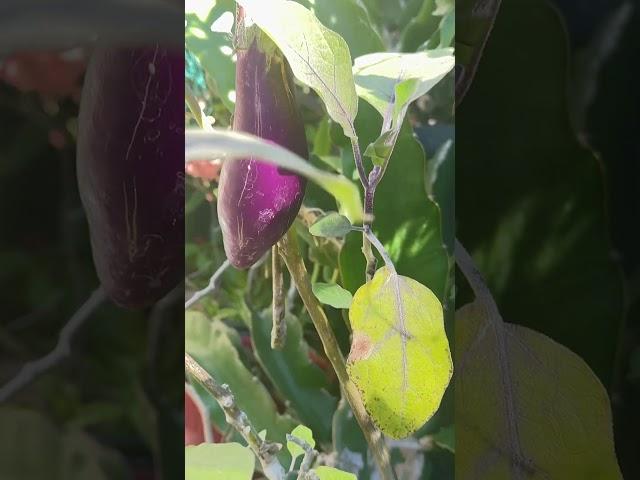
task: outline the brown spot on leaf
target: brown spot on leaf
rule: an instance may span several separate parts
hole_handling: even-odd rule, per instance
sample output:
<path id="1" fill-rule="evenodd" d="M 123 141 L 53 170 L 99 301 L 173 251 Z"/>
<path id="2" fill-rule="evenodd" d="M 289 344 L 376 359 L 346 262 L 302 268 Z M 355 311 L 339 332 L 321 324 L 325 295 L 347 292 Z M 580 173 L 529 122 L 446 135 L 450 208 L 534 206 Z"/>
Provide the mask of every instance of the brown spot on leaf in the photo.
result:
<path id="1" fill-rule="evenodd" d="M 355 361 L 367 359 L 371 353 L 373 349 L 373 345 L 368 335 L 359 332 L 355 332 L 353 338 L 351 348 L 348 358 L 348 362 L 351 363 L 355 362 Z"/>

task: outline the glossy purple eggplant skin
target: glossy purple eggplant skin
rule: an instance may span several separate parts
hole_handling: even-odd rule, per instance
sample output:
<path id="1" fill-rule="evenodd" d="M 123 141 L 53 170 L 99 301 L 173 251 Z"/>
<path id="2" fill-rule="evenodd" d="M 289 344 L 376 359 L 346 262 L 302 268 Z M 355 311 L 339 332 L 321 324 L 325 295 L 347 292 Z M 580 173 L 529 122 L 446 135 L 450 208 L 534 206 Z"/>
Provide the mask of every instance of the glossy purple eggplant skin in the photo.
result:
<path id="1" fill-rule="evenodd" d="M 94 263 L 103 288 L 115 303 L 128 308 L 140 308 L 153 304 L 179 283 L 184 275 L 184 53 L 151 46 L 144 48 L 97 49 L 92 55 L 83 87 L 78 126 L 77 159 L 77 173 L 80 196 L 86 212 L 90 233 Z"/>
<path id="2" fill-rule="evenodd" d="M 284 235 L 294 221 L 302 203 L 306 182 L 304 178 L 278 167 L 261 162 L 253 158 L 225 162 L 221 170 L 218 198 L 218 216 L 222 231 L 226 255 L 232 265 L 240 269 L 250 267 Z M 255 38 L 249 48 L 238 52 L 236 68 L 236 100 L 233 130 L 247 132 L 279 144 L 303 158 L 308 158 L 308 150 L 303 123 L 295 100 L 293 78 L 287 63 L 277 51 L 269 55 L 259 46 L 259 41 Z"/>

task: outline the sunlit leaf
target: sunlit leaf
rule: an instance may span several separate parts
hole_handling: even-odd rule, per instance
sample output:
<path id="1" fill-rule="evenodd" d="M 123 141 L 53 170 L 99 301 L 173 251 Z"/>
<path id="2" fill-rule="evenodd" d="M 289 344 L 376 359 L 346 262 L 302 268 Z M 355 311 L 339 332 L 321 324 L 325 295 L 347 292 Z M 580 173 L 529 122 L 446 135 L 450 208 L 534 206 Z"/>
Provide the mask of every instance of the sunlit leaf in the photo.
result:
<path id="1" fill-rule="evenodd" d="M 342 37 L 322 24 L 312 12 L 294 1 L 280 0 L 238 0 L 255 23 L 270 36 L 286 57 L 296 78 L 314 90 L 323 101 L 330 116 L 340 124 L 348 137 L 356 137 L 353 123 L 357 114 L 358 104 L 351 68 L 351 58 L 348 46 Z"/>
<path id="2" fill-rule="evenodd" d="M 299 174 L 313 181 L 333 195 L 340 204 L 346 216 L 355 223 L 362 221 L 364 215 L 358 187 L 351 181 L 340 175 L 332 174 L 314 167 L 308 162 L 292 152 L 274 143 L 246 133 L 214 128 L 210 131 L 187 130 L 185 134 L 185 157 L 186 161 L 225 156 L 225 160 L 230 160 L 235 158 L 256 157 L 262 161 L 282 167 Z"/>
<path id="3" fill-rule="evenodd" d="M 248 448 L 236 443 L 215 444 L 211 443 L 204 443 L 200 445 L 185 447 L 185 478 L 189 480 L 211 480 L 219 478 L 227 480 L 249 480 L 253 477 L 255 459 L 254 455 Z"/>
<path id="4" fill-rule="evenodd" d="M 303 425 L 298 425 L 291 433 L 291 435 L 297 438 L 306 442 L 311 448 L 315 447 L 315 441 L 313 437 L 313 432 L 307 427 Z M 297 457 L 299 457 L 305 453 L 301 446 L 300 446 L 294 442 L 289 441 L 288 440 L 286 444 L 294 462 Z"/>
<path id="5" fill-rule="evenodd" d="M 320 466 L 313 470 L 316 474 L 319 480 L 357 480 L 357 477 L 353 474 L 336 469 L 332 467 L 324 466 Z"/>
<path id="6" fill-rule="evenodd" d="M 399 129 L 409 104 L 426 93 L 442 79 L 454 66 L 453 50 L 448 48 L 414 53 L 404 53 L 383 52 L 364 55 L 355 59 L 353 70 L 357 94 L 369 103 L 384 117 L 390 116 L 395 130 Z"/>
<path id="7" fill-rule="evenodd" d="M 349 314 L 353 335 L 352 345 L 348 360 L 348 372 L 362 394 L 366 409 L 384 433 L 394 438 L 404 438 L 418 429 L 434 414 L 438 407 L 452 374 L 452 362 L 447 338 L 444 329 L 442 306 L 436 296 L 427 288 L 414 280 L 397 274 L 386 266 L 377 271 L 373 279 L 356 292 Z"/>

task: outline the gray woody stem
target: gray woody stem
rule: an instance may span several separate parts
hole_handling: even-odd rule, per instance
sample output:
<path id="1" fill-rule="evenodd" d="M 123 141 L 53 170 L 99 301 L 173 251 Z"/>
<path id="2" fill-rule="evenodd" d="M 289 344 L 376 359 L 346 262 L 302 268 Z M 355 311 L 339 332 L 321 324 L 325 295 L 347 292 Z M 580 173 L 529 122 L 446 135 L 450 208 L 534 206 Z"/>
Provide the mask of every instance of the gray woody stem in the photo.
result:
<path id="1" fill-rule="evenodd" d="M 317 453 L 308 443 L 301 439 L 290 434 L 286 434 L 287 441 L 293 442 L 299 446 L 303 449 L 305 453 L 298 473 L 297 480 L 304 480 L 308 477 L 308 473 L 311 469 L 312 463 L 315 458 Z M 292 464 L 293 467 L 293 461 Z"/>
<path id="2" fill-rule="evenodd" d="M 258 459 L 265 475 L 270 480 L 282 480 L 285 476 L 285 471 L 276 456 L 282 445 L 267 442 L 261 438 L 243 411 L 239 409 L 235 402 L 234 397 L 227 384 L 219 385 L 208 372 L 203 369 L 189 354 L 185 353 L 185 373 L 200 383 L 217 402 L 225 414 L 226 420 L 245 440 Z"/>
<path id="3" fill-rule="evenodd" d="M 298 291 L 320 337 L 326 354 L 334 369 L 341 385 L 344 396 L 349 403 L 378 466 L 383 480 L 393 480 L 395 477 L 391 467 L 389 453 L 382 435 L 369 416 L 357 388 L 348 375 L 345 362 L 332 329 L 321 305 L 313 293 L 308 273 L 298 248 L 297 239 L 294 231 L 291 228 L 279 243 L 280 251 Z"/>
<path id="4" fill-rule="evenodd" d="M 210 279 L 208 285 L 203 289 L 195 293 L 185 304 L 185 310 L 189 308 L 216 289 L 218 281 L 221 276 L 224 272 L 230 265 L 228 258 L 213 274 Z"/>
<path id="5" fill-rule="evenodd" d="M 78 330 L 85 324 L 95 311 L 106 300 L 106 294 L 102 287 L 98 287 L 91 295 L 82 306 L 78 309 L 61 330 L 58 341 L 54 349 L 44 356 L 37 360 L 28 363 L 23 366 L 16 376 L 0 389 L 0 403 L 4 402 L 43 373 L 56 366 L 70 355 L 71 347 L 71 341 Z"/>

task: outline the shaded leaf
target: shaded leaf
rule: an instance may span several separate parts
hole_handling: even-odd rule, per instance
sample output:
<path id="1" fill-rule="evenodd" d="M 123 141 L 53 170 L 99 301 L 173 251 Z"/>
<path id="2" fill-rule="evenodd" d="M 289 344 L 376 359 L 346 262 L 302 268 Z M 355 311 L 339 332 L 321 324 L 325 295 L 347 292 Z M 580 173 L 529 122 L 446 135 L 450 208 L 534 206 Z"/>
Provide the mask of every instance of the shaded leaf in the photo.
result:
<path id="1" fill-rule="evenodd" d="M 346 309 L 350 308 L 353 299 L 351 293 L 340 286 L 336 284 L 321 283 L 319 282 L 312 285 L 313 292 L 320 302 L 339 309 Z"/>
<path id="2" fill-rule="evenodd" d="M 236 443 L 227 443 L 221 444 L 205 443 L 200 445 L 185 447 L 185 478 L 189 480 L 209 480 L 220 478 L 227 480 L 250 480 L 253 476 L 255 460 L 254 454 L 248 448 Z"/>
<path id="3" fill-rule="evenodd" d="M 309 359 L 309 348 L 303 337 L 299 320 L 291 315 L 286 315 L 287 329 L 286 342 L 281 350 L 271 349 L 271 328 L 270 309 L 262 315 L 254 312 L 251 316 L 251 335 L 255 353 L 260 364 L 280 395 L 290 403 L 290 407 L 300 420 L 311 428 L 319 440 L 324 442 L 329 440 L 331 433 L 331 426 L 327 424 L 326 419 L 334 410 L 337 402 L 335 398 L 328 393 L 328 384 L 325 373 Z"/>
<path id="4" fill-rule="evenodd" d="M 418 430 L 434 413 L 438 407 L 452 374 L 452 363 L 447 338 L 444 330 L 442 306 L 436 296 L 427 288 L 414 280 L 397 274 L 386 266 L 377 271 L 372 281 L 366 284 L 357 291 L 349 313 L 353 334 L 352 346 L 347 363 L 349 374 L 360 391 L 367 410 L 384 433 L 394 438 L 403 438 Z"/>
<path id="5" fill-rule="evenodd" d="M 503 3 L 474 82 L 456 116 L 456 234 L 474 256 L 506 318 L 517 318 L 519 323 L 551 337 L 583 358 L 606 386 L 610 385 L 623 313 L 622 280 L 609 238 L 602 165 L 577 139 L 569 119 L 567 100 L 568 53 L 563 22 L 551 5 L 541 0 L 522 0 L 516 5 L 508 1 Z M 506 76 L 496 71 L 508 64 L 510 73 Z M 520 54 L 513 56 L 513 45 L 517 43 Z"/>
<path id="6" fill-rule="evenodd" d="M 309 231 L 312 235 L 322 237 L 343 237 L 349 233 L 352 229 L 352 226 L 348 218 L 335 212 L 331 212 L 316 221 L 309 229 Z"/>
<path id="7" fill-rule="evenodd" d="M 267 430 L 268 441 L 282 442 L 285 437 L 296 425 L 293 419 L 287 415 L 280 415 L 268 389 L 242 364 L 237 350 L 230 338 L 233 332 L 220 321 L 210 321 L 203 313 L 189 311 L 185 312 L 185 350 L 208 372 L 221 384 L 228 384 L 234 395 L 238 407 L 245 412 L 258 431 Z M 224 414 L 215 401 L 197 383 L 194 387 L 210 410 L 212 419 L 221 431 L 227 431 L 227 427 Z M 282 449 L 279 456 L 283 462 L 288 461 L 288 453 Z M 233 440 L 242 441 L 238 434 L 234 432 Z"/>

